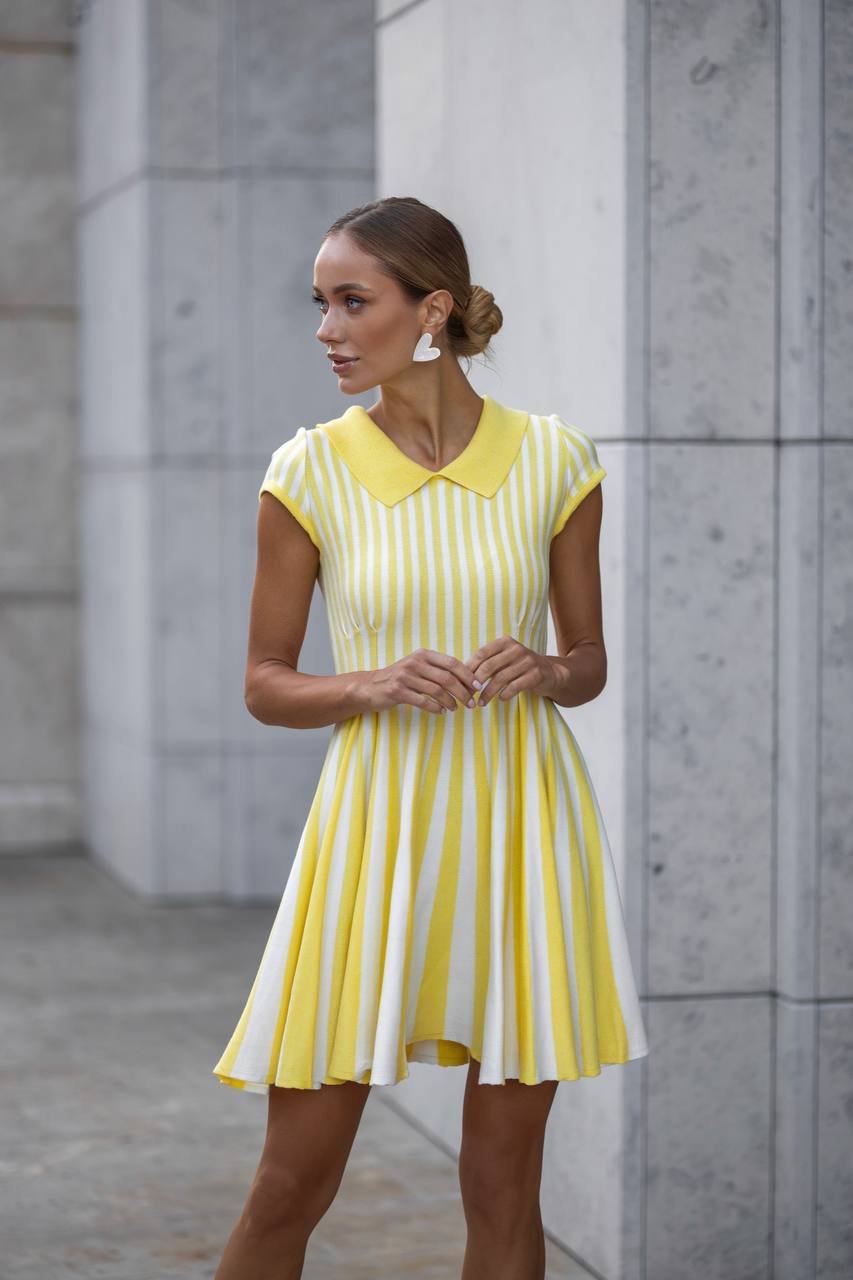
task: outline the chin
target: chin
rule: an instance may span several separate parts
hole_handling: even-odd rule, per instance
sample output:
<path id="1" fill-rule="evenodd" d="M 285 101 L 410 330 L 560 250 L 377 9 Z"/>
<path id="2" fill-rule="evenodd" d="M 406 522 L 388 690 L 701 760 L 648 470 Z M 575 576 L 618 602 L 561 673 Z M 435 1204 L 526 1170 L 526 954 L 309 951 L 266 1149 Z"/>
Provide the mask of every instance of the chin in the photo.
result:
<path id="1" fill-rule="evenodd" d="M 364 372 L 360 371 L 360 376 L 356 377 L 351 375 L 339 378 L 338 383 L 338 388 L 341 393 L 346 396 L 356 396 L 378 385 L 377 381 L 364 376 Z"/>

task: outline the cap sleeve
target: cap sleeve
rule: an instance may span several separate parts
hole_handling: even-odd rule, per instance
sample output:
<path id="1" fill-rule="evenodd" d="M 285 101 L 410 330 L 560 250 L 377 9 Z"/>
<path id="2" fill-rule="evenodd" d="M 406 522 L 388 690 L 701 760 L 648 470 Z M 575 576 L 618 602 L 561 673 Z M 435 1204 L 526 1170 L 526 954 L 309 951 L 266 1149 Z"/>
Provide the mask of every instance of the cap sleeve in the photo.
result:
<path id="1" fill-rule="evenodd" d="M 600 465 L 595 444 L 591 438 L 578 428 L 569 424 L 558 415 L 552 415 L 551 420 L 555 425 L 559 452 L 557 510 L 552 532 L 552 538 L 562 530 L 569 517 L 582 500 L 606 475 L 605 469 Z"/>
<path id="2" fill-rule="evenodd" d="M 308 534 L 315 546 L 320 550 L 320 542 L 317 532 L 311 495 L 308 448 L 308 430 L 301 426 L 293 437 L 281 444 L 273 453 L 258 495 L 259 502 L 264 491 L 270 492 L 287 508 Z"/>

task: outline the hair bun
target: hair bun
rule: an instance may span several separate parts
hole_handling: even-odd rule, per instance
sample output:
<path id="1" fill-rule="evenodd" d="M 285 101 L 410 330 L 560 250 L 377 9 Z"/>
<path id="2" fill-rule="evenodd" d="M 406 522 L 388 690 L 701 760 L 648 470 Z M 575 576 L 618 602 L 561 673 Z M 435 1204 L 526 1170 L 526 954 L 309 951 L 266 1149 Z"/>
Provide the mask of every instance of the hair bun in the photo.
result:
<path id="1" fill-rule="evenodd" d="M 466 332 L 471 348 L 470 354 L 476 354 L 485 349 L 492 336 L 501 329 L 503 321 L 501 309 L 497 306 L 493 293 L 478 284 L 473 284 L 463 318 Z"/>

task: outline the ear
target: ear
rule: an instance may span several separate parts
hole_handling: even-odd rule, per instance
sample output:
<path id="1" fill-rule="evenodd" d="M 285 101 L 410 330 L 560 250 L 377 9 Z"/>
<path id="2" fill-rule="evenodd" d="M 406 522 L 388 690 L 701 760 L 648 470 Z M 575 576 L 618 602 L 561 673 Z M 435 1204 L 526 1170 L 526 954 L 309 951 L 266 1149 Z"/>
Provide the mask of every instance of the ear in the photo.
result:
<path id="1" fill-rule="evenodd" d="M 443 326 L 446 322 L 453 308 L 454 302 L 452 295 L 445 289 L 435 291 L 424 299 L 423 325 L 432 327 L 436 325 Z"/>

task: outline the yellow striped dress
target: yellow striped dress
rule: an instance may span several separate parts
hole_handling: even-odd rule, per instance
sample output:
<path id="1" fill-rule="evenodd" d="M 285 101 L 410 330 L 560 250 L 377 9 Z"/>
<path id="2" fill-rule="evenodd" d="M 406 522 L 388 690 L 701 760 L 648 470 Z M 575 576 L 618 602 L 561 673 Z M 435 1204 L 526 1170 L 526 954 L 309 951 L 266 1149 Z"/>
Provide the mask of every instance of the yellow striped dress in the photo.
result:
<path id="1" fill-rule="evenodd" d="M 524 693 L 441 714 L 405 704 L 336 721 L 277 913 L 239 1021 L 212 1073 L 233 1087 L 267 1094 L 270 1084 L 307 1089 L 349 1081 L 388 1086 L 407 1077 L 409 1061 L 451 1066 L 479 1060 L 481 1082 L 572 1080 L 649 1053 L 627 942 L 620 892 L 596 794 L 575 736 L 557 705 L 546 696 Z M 378 669 L 423 646 L 466 660 L 487 641 L 507 634 L 546 654 L 550 543 L 585 495 L 605 477 L 592 439 L 557 415 L 527 414 L 485 396 L 476 430 L 462 453 L 436 473 L 408 458 L 360 405 L 309 430 L 301 427 L 273 453 L 260 491 L 273 493 L 295 516 L 319 550 L 319 572 L 336 672 Z"/>

